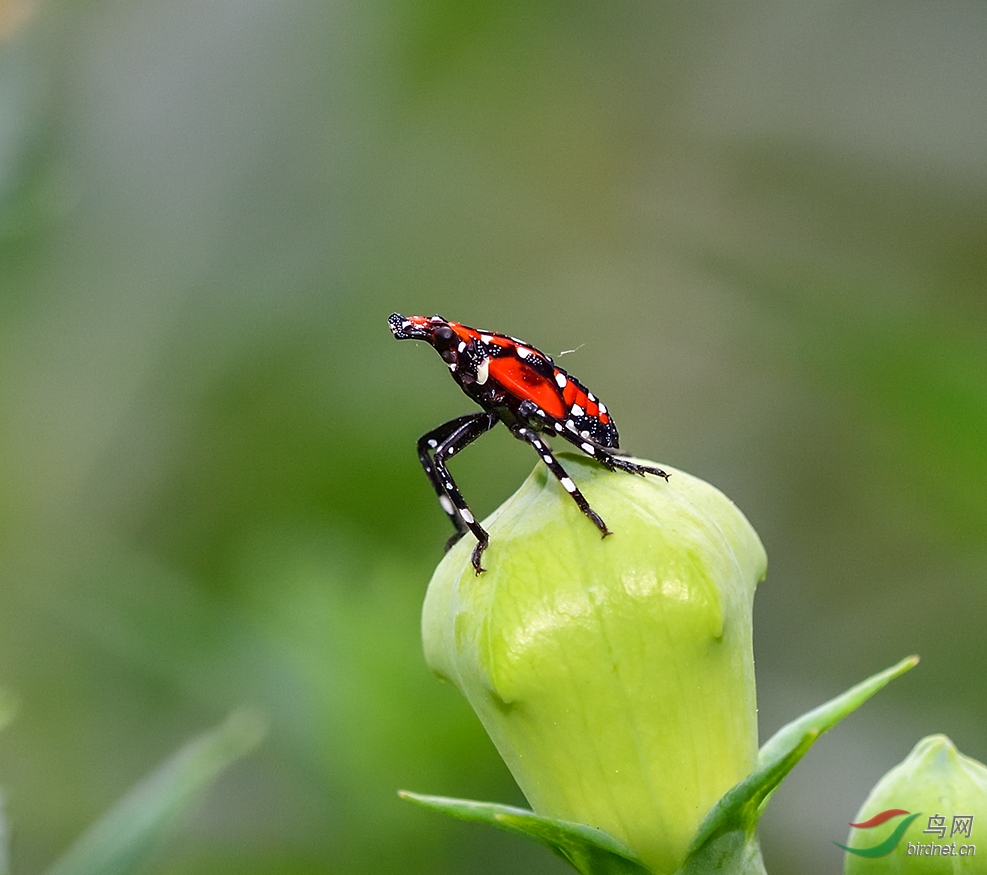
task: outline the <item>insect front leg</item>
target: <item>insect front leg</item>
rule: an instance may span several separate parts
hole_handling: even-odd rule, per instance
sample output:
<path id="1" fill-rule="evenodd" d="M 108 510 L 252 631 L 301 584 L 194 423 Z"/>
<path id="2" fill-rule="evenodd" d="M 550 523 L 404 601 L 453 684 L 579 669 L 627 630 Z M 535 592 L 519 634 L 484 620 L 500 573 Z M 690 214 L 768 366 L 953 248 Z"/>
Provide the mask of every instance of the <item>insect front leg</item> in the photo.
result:
<path id="1" fill-rule="evenodd" d="M 467 527 L 460 517 L 448 496 L 432 460 L 432 452 L 451 435 L 477 418 L 485 418 L 485 414 L 471 414 L 458 417 L 428 432 L 418 440 L 417 449 L 420 462 L 431 484 L 439 499 L 440 504 L 449 517 L 457 532 L 447 545 L 446 550 L 467 531 Z"/>
<path id="2" fill-rule="evenodd" d="M 594 511 L 565 470 L 555 457 L 546 443 L 532 429 L 525 427 L 519 427 L 513 430 L 516 437 L 529 443 L 539 454 L 542 460 L 559 481 L 562 486 L 571 496 L 581 511 L 592 520 L 604 537 L 612 533 L 598 514 Z"/>
<path id="3" fill-rule="evenodd" d="M 470 559 L 477 574 L 482 573 L 481 556 L 489 541 L 488 533 L 478 524 L 445 464 L 447 459 L 467 446 L 495 425 L 498 420 L 493 414 L 479 413 L 458 418 L 421 437 L 418 446 L 421 462 L 439 498 L 440 504 L 450 518 L 457 530 L 446 544 L 447 551 L 469 529 L 478 540 Z"/>

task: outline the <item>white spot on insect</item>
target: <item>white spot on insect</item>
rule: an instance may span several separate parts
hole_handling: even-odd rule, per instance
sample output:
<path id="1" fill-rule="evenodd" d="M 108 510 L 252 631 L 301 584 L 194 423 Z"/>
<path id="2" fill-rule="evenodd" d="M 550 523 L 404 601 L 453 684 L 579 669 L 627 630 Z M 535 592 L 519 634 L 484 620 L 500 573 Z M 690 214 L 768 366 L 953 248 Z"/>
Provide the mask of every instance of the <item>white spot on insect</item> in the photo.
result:
<path id="1" fill-rule="evenodd" d="M 588 398 L 591 402 L 595 402 L 597 400 L 595 396 L 594 396 L 592 392 L 588 392 L 587 394 Z"/>
<path id="2" fill-rule="evenodd" d="M 524 428 L 520 428 L 518 431 L 519 434 L 523 436 L 528 434 L 528 430 Z"/>
<path id="3" fill-rule="evenodd" d="M 449 447 L 447 451 L 446 450 L 446 455 L 451 457 L 456 451 L 456 447 L 452 446 L 454 447 Z"/>
<path id="4" fill-rule="evenodd" d="M 585 415 L 585 411 L 577 404 L 573 404 L 570 410 L 570 414 L 575 417 L 580 417 Z"/>
<path id="5" fill-rule="evenodd" d="M 538 408 L 537 410 L 536 408 L 536 414 L 541 417 L 545 417 L 545 413 L 542 409 Z"/>
<path id="6" fill-rule="evenodd" d="M 481 334 L 481 341 L 485 344 L 489 344 L 493 342 L 493 337 L 489 334 L 483 333 L 485 334 Z"/>
<path id="7" fill-rule="evenodd" d="M 605 414 L 608 412 L 606 407 L 601 401 L 599 404 L 599 411 L 601 414 Z"/>
<path id="8" fill-rule="evenodd" d="M 581 449 L 587 453 L 591 455 L 595 455 L 595 448 L 593 445 L 586 442 L 581 443 Z"/>
<path id="9" fill-rule="evenodd" d="M 477 384 L 484 385 L 487 381 L 489 377 L 489 359 L 484 357 L 477 367 Z"/>
<path id="10" fill-rule="evenodd" d="M 558 371 L 555 376 L 556 383 L 560 388 L 564 388 L 567 384 L 567 379 L 565 375 Z"/>
<path id="11" fill-rule="evenodd" d="M 467 524 L 471 524 L 474 522 L 474 518 L 470 511 L 465 508 L 461 508 L 459 512 L 461 517 Z"/>
<path id="12" fill-rule="evenodd" d="M 457 368 L 457 364 L 453 362 L 448 364 L 449 369 L 451 372 L 455 372 Z"/>
<path id="13" fill-rule="evenodd" d="M 444 511 L 449 515 L 454 515 L 455 511 L 454 505 L 447 495 L 441 495 L 439 499 L 440 504 Z"/>
<path id="14" fill-rule="evenodd" d="M 466 343 L 462 341 L 458 344 L 458 350 L 461 354 L 466 348 Z"/>
<path id="15" fill-rule="evenodd" d="M 433 449 L 437 447 L 437 441 L 434 439 L 429 439 L 428 442 L 429 447 L 433 448 Z"/>
<path id="16" fill-rule="evenodd" d="M 402 327 L 403 329 L 407 329 L 411 327 L 412 326 L 412 322 L 411 321 L 406 319 L 402 323 Z"/>
<path id="17" fill-rule="evenodd" d="M 560 482 L 563 487 L 567 492 L 572 493 L 576 491 L 576 487 L 573 481 L 569 477 L 561 478 Z"/>
<path id="18" fill-rule="evenodd" d="M 583 430 L 581 431 L 580 432 L 580 436 L 584 438 L 589 438 L 591 433 L 587 430 Z"/>
<path id="19" fill-rule="evenodd" d="M 557 432 L 561 432 L 563 429 L 562 423 L 556 422 L 554 425 L 554 427 Z"/>
<path id="20" fill-rule="evenodd" d="M 574 433 L 577 433 L 577 430 L 575 424 L 572 420 L 567 420 L 565 426 L 566 428 Z"/>
<path id="21" fill-rule="evenodd" d="M 549 464 L 552 462 L 552 456 L 548 454 L 543 454 L 542 457 L 545 462 Z"/>
<path id="22" fill-rule="evenodd" d="M 519 346 L 516 351 L 518 356 L 522 359 L 526 359 L 533 354 L 532 350 L 522 346 Z"/>

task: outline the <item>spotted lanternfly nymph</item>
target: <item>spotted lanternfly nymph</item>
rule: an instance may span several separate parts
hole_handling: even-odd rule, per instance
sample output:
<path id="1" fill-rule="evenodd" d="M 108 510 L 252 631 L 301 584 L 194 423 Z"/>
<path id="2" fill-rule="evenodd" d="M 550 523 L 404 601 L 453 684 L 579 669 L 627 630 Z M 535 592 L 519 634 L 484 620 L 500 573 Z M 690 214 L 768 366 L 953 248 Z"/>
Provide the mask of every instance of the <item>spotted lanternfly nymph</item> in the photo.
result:
<path id="1" fill-rule="evenodd" d="M 447 550 L 469 530 L 478 540 L 472 554 L 472 564 L 477 574 L 482 573 L 481 557 L 490 540 L 488 534 L 476 521 L 447 468 L 445 461 L 502 421 L 516 437 L 531 445 L 584 514 L 590 518 L 605 538 L 610 531 L 567 474 L 539 433 L 561 436 L 610 470 L 617 469 L 641 475 L 649 473 L 668 479 L 668 475 L 660 469 L 633 463 L 612 452 L 618 449 L 618 432 L 606 406 L 577 380 L 555 364 L 549 356 L 518 339 L 448 321 L 439 316 L 405 316 L 392 313 L 388 326 L 396 339 L 424 340 L 435 348 L 464 392 L 485 411 L 461 416 L 423 435 L 418 442 L 418 456 L 443 508 L 457 530 L 445 545 Z"/>

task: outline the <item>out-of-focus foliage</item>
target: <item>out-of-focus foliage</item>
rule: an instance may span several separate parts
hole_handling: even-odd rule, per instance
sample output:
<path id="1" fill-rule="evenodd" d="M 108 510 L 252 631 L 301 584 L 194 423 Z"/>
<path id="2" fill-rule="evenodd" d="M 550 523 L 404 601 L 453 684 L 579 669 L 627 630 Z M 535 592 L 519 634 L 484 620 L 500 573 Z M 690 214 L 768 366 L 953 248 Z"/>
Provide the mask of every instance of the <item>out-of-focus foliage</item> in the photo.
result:
<path id="1" fill-rule="evenodd" d="M 264 736 L 264 723 L 257 715 L 238 711 L 218 728 L 191 741 L 136 786 L 94 824 L 46 871 L 46 875 L 126 875 L 146 869 L 147 863 L 180 820 L 208 789 L 221 772 L 256 746 Z"/>
<path id="2" fill-rule="evenodd" d="M 390 311 L 436 313 L 520 335 L 556 355 L 609 404 L 627 449 L 703 476 L 734 499 L 759 531 L 771 561 L 754 609 L 762 736 L 906 651 L 922 653 L 923 666 L 831 735 L 792 774 L 763 822 L 768 871 L 834 872 L 857 800 L 924 735 L 943 731 L 974 758 L 986 758 L 987 470 L 987 11 L 981 4 L 643 3 L 263 2 L 259 0 L 23 0 L 0 4 L 0 681 L 19 697 L 18 719 L 0 735 L 0 781 L 14 832 L 14 871 L 41 871 L 93 819 L 184 739 L 244 702 L 265 711 L 272 726 L 263 750 L 220 781 L 200 817 L 158 861 L 171 873 L 561 872 L 563 866 L 518 842 L 431 818 L 396 798 L 396 789 L 523 802 L 465 703 L 426 672 L 418 638 L 418 607 L 448 526 L 413 457 L 418 434 L 469 407 L 430 351 L 393 343 L 384 322 Z M 490 511 L 535 464 L 532 453 L 502 433 L 472 447 L 454 469 L 478 512 Z"/>

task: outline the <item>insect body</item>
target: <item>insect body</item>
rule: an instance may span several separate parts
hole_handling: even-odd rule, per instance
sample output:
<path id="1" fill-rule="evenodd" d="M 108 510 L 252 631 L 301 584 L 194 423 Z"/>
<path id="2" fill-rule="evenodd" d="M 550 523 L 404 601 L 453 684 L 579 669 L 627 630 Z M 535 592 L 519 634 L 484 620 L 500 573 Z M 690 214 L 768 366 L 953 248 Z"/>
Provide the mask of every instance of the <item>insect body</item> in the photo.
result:
<path id="1" fill-rule="evenodd" d="M 575 378 L 554 364 L 551 358 L 522 340 L 448 321 L 439 316 L 426 317 L 391 314 L 388 326 L 396 339 L 424 340 L 436 349 L 461 389 L 485 411 L 461 416 L 423 435 L 418 442 L 418 456 L 441 504 L 457 531 L 446 544 L 447 550 L 469 530 L 478 539 L 471 558 L 477 574 L 482 572 L 481 558 L 490 536 L 476 521 L 447 468 L 445 461 L 502 421 L 517 438 L 530 444 L 583 512 L 592 520 L 604 537 L 612 532 L 583 496 L 540 434 L 561 436 L 610 470 L 618 469 L 641 475 L 648 473 L 669 479 L 663 470 L 630 462 L 614 453 L 618 448 L 618 431 L 605 405 Z"/>

